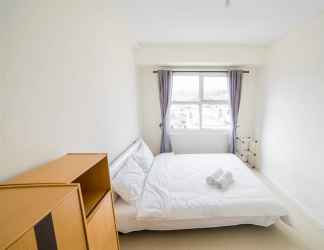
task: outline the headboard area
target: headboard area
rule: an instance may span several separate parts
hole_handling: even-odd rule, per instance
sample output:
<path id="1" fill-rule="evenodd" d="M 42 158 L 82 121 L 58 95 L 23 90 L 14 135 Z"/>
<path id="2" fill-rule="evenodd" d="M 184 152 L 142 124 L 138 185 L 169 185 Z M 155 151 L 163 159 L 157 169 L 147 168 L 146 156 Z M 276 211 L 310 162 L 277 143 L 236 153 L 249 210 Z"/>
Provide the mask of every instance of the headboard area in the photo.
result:
<path id="1" fill-rule="evenodd" d="M 130 145 L 121 153 L 111 162 L 109 167 L 111 180 L 112 179 L 117 175 L 117 174 L 120 170 L 127 159 L 130 156 L 137 150 L 142 140 L 143 139 L 139 138 Z"/>

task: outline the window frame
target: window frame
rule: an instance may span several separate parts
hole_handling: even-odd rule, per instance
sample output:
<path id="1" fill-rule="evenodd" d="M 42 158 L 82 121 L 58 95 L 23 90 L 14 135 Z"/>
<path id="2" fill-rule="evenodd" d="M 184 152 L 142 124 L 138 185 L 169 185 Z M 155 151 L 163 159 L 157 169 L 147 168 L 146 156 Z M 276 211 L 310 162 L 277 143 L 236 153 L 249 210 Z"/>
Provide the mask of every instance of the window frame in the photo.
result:
<path id="1" fill-rule="evenodd" d="M 172 77 L 175 76 L 198 76 L 199 82 L 199 84 L 198 101 L 174 101 L 173 98 L 173 93 L 171 90 L 171 98 L 170 107 L 175 104 L 176 105 L 198 105 L 199 117 L 199 128 L 197 129 L 190 128 L 182 129 L 177 129 L 171 128 L 170 123 L 170 119 L 168 119 L 169 129 L 171 133 L 184 132 L 191 132 L 208 131 L 212 132 L 221 131 L 226 131 L 230 130 L 231 126 L 231 125 L 220 127 L 214 128 L 216 129 L 208 128 L 203 128 L 202 125 L 203 124 L 202 107 L 204 104 L 217 105 L 229 105 L 230 108 L 230 100 L 220 100 L 204 99 L 204 82 L 203 78 L 206 77 L 224 76 L 228 78 L 227 74 L 225 73 L 221 73 L 217 72 L 213 73 L 209 72 L 203 73 L 205 72 L 175 72 Z"/>

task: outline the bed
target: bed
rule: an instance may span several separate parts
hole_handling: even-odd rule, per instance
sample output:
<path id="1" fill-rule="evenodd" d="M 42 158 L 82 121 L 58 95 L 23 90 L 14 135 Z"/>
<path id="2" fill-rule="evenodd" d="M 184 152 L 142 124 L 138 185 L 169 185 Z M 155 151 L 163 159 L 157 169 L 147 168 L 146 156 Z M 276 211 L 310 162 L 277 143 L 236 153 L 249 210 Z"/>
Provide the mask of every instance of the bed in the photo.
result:
<path id="1" fill-rule="evenodd" d="M 118 196 L 115 201 L 115 210 L 118 230 L 123 233 L 142 230 L 170 230 L 217 227 L 244 224 L 250 224 L 267 227 L 273 224 L 281 218 L 287 218 L 287 211 L 277 200 L 267 187 L 256 177 L 252 171 L 233 154 L 179 154 L 167 153 L 155 156 L 151 169 L 146 175 L 140 199 L 134 204 L 129 204 Z M 235 181 L 227 190 L 221 190 L 206 184 L 206 176 L 210 175 L 218 167 L 231 171 Z M 113 181 L 124 160 L 133 153 L 139 145 L 135 144 L 116 161 L 111 165 L 111 174 Z"/>

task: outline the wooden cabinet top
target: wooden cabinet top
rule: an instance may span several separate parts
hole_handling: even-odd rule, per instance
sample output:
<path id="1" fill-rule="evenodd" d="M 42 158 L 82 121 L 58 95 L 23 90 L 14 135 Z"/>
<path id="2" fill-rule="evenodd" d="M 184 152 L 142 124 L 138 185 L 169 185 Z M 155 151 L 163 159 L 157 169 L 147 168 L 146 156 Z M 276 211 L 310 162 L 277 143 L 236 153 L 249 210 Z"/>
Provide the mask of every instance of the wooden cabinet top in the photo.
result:
<path id="1" fill-rule="evenodd" d="M 55 160 L 49 162 L 39 167 L 27 171 L 4 182 L 3 184 L 45 183 L 71 183 L 81 175 L 98 163 L 103 160 L 107 159 L 107 154 L 103 153 L 71 153 L 63 156 Z"/>

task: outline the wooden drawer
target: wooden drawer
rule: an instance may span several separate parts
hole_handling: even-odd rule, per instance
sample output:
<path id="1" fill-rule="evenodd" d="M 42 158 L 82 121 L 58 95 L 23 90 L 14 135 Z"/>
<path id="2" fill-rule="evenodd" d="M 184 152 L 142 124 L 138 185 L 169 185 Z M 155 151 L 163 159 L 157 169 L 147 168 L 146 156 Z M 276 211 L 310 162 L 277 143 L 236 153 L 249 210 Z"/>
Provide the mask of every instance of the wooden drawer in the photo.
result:
<path id="1" fill-rule="evenodd" d="M 119 244 L 115 224 L 113 206 L 112 201 L 111 192 L 108 192 L 93 211 L 88 218 L 88 234 L 90 249 L 93 250 L 119 250 Z"/>

